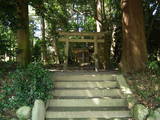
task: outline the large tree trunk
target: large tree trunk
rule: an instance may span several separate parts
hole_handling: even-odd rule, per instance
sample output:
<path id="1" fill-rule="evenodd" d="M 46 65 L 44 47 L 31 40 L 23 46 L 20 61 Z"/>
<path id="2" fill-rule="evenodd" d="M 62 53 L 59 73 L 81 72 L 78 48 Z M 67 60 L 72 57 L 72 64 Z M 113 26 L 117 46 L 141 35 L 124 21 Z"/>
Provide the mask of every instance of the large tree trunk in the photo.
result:
<path id="1" fill-rule="evenodd" d="M 123 24 L 123 44 L 122 55 L 121 64 L 120 64 L 123 71 L 124 72 L 134 72 L 144 70 L 145 66 L 145 64 L 147 61 L 147 57 L 146 40 L 144 31 L 144 27 L 143 12 L 141 0 L 121 0 L 121 6 L 123 10 L 123 16 L 122 20 Z"/>
<path id="2" fill-rule="evenodd" d="M 29 37 L 29 23 L 28 8 L 28 4 L 27 0 L 17 0 L 17 21 L 18 19 L 17 28 L 17 42 L 18 46 L 17 53 L 17 62 L 24 66 L 30 63 L 31 59 L 31 49 Z"/>

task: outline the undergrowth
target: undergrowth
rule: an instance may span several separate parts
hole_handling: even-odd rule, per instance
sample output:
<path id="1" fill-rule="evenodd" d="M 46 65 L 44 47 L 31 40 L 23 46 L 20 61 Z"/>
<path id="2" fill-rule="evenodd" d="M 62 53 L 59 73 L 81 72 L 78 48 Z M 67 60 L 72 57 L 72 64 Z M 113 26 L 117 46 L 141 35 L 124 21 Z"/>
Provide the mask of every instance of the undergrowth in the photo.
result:
<path id="1" fill-rule="evenodd" d="M 148 107 L 154 109 L 160 107 L 160 65 L 158 61 L 153 61 L 148 63 L 147 68 L 145 71 L 128 75 L 127 77 L 128 79 L 128 83 L 131 87 L 133 91 L 135 96 L 137 99 L 139 103 L 143 104 Z"/>
<path id="2" fill-rule="evenodd" d="M 21 67 L 18 67 L 15 71 L 9 72 L 9 74 L 6 73 L 4 77 L 3 74 L 3 72 L 0 72 L 1 77 L 0 96 L 0 116 L 4 116 L 6 115 L 11 116 L 15 113 L 14 112 L 18 107 L 26 105 L 28 106 L 32 106 L 35 100 L 36 99 L 40 99 L 44 101 L 52 97 L 51 96 L 50 92 L 52 89 L 53 82 L 49 77 L 49 72 L 45 69 L 44 69 L 42 65 L 38 63 L 32 63 L 25 68 Z"/>

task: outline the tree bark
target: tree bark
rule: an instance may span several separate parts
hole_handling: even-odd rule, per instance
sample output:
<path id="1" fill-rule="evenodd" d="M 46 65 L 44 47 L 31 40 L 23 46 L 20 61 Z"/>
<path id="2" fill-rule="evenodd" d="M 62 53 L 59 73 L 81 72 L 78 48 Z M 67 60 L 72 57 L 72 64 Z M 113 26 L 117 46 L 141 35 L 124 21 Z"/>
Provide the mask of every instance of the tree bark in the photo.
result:
<path id="1" fill-rule="evenodd" d="M 97 3 L 96 8 L 96 18 L 99 20 L 96 20 L 96 22 L 97 32 L 101 32 L 102 30 L 102 1 L 100 0 L 96 0 L 96 5 Z"/>
<path id="2" fill-rule="evenodd" d="M 17 62 L 24 66 L 25 66 L 31 62 L 31 49 L 29 37 L 29 23 L 28 8 L 28 4 L 27 0 L 17 0 L 17 23 L 18 21 L 17 26 L 17 42 L 18 46 L 17 53 Z"/>
<path id="3" fill-rule="evenodd" d="M 123 44 L 122 53 L 122 57 L 120 65 L 121 67 L 123 72 L 128 73 L 140 71 L 145 69 L 145 64 L 147 61 L 147 54 L 146 41 L 144 29 L 143 11 L 142 6 L 142 1 L 140 0 L 121 0 L 121 6 L 123 10 L 123 16 L 122 20 L 123 26 Z"/>
<path id="4" fill-rule="evenodd" d="M 99 65 L 100 69 L 109 69 L 110 59 L 110 48 L 111 40 L 110 40 L 108 35 L 106 35 L 105 38 L 105 43 L 99 43 L 98 46 L 98 57 Z M 96 20 L 97 30 L 97 32 L 106 32 L 106 27 L 107 27 L 105 23 L 106 19 L 105 14 L 106 16 L 105 12 L 105 9 L 104 0 L 96 0 L 96 5 L 97 3 L 96 8 L 97 6 L 96 11 L 96 18 L 99 20 Z"/>
<path id="5" fill-rule="evenodd" d="M 41 49 L 42 51 L 42 62 L 43 60 L 44 64 L 48 64 L 48 60 L 47 51 L 46 41 L 45 37 L 46 39 L 45 35 L 46 37 L 45 32 L 45 20 L 42 16 L 41 21 L 41 25 L 42 39 Z"/>

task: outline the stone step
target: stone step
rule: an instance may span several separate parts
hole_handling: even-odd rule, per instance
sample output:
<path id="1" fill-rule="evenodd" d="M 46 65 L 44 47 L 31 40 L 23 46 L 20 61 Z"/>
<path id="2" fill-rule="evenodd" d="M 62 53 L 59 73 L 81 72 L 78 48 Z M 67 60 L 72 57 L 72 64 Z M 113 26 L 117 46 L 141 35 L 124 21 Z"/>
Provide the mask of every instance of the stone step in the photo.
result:
<path id="1" fill-rule="evenodd" d="M 70 89 L 72 90 L 66 90 L 68 89 L 64 90 L 65 89 L 61 90 L 57 89 L 52 92 L 53 94 L 53 96 L 58 97 L 99 97 L 97 98 L 102 97 L 123 97 L 122 93 L 121 93 L 120 89 L 105 89 L 101 90 L 99 89 L 95 89 L 79 90 L 74 90 Z"/>
<path id="2" fill-rule="evenodd" d="M 74 71 L 68 72 L 70 71 L 67 71 L 63 72 L 50 72 L 50 74 L 54 75 L 52 74 L 56 75 L 60 75 L 59 76 L 65 75 L 69 76 L 69 75 L 71 76 L 76 75 L 74 76 L 79 75 L 118 75 L 119 73 L 115 71 L 116 72 L 111 71 L 113 72 L 102 72 L 88 71 Z"/>
<path id="3" fill-rule="evenodd" d="M 55 118 L 49 118 L 45 120 L 134 120 L 130 118 L 113 118 L 109 119 L 105 118 L 57 118 L 59 119 Z"/>
<path id="4" fill-rule="evenodd" d="M 109 99 L 111 98 L 103 99 L 96 98 L 94 99 L 58 99 L 50 100 L 49 103 L 49 107 L 127 107 L 127 103 L 125 99 Z"/>
<path id="5" fill-rule="evenodd" d="M 55 119 L 63 118 L 68 119 L 68 118 L 72 120 L 73 117 L 73 119 L 78 118 L 91 118 L 89 119 L 93 118 L 97 119 L 98 118 L 103 118 L 107 119 L 116 118 L 126 118 L 131 117 L 130 114 L 130 112 L 125 110 L 126 111 L 84 111 L 80 112 L 82 111 L 78 112 L 80 111 L 76 112 L 78 111 L 74 112 L 58 112 L 48 111 L 46 112 L 46 116 L 47 120 L 49 118 L 57 118 Z"/>
<path id="6" fill-rule="evenodd" d="M 77 89 L 80 88 L 85 88 L 83 89 L 88 88 L 114 88 L 118 87 L 118 83 L 114 81 L 108 81 L 104 82 L 54 82 L 55 89 L 56 88 L 66 88 L 70 89 L 74 88 L 72 89 L 77 88 Z"/>
<path id="7" fill-rule="evenodd" d="M 112 107 L 61 107 L 49 106 L 47 109 L 47 111 L 57 111 L 55 112 L 61 111 L 59 112 L 66 111 L 71 111 L 69 112 L 74 111 L 116 111 L 125 110 L 129 110 L 127 106 L 123 107 L 116 107 L 118 106 Z"/>
<path id="8" fill-rule="evenodd" d="M 131 120 L 130 112 L 129 111 L 127 106 L 127 102 L 120 90 L 119 87 L 116 77 L 117 76 L 113 73 L 109 73 L 83 72 L 56 72 L 50 76 L 52 77 L 52 78 L 54 82 L 54 91 L 52 91 L 54 98 L 54 99 L 48 101 L 47 105 L 48 107 L 46 113 L 46 120 Z"/>
<path id="9" fill-rule="evenodd" d="M 56 75 L 56 73 L 52 75 L 53 80 L 60 81 L 99 81 L 97 80 L 102 81 L 102 80 L 105 81 L 109 80 L 110 81 L 115 80 L 115 75 L 113 74 L 63 74 L 59 75 L 58 72 Z"/>
<path id="10" fill-rule="evenodd" d="M 54 119 L 45 119 L 48 120 L 134 120 L 130 118 L 114 118 L 110 119 L 102 118 L 87 118 L 83 119 L 85 118 L 81 118 L 69 119 L 71 118 L 66 119 L 66 118 L 63 119 L 59 118 L 61 119 L 54 118 L 56 119 L 52 118 Z"/>

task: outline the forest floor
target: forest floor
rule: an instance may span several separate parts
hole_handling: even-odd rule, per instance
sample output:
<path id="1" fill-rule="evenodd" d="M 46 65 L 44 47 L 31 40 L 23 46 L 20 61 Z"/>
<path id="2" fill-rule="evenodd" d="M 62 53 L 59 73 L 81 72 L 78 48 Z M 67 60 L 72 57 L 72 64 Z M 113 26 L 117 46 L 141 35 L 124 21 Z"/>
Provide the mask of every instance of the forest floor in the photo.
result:
<path id="1" fill-rule="evenodd" d="M 143 72 L 134 74 L 131 74 L 126 76 L 128 81 L 129 86 L 131 86 L 131 88 L 135 96 L 138 101 L 138 103 L 140 103 L 152 109 L 156 109 L 156 108 L 160 107 L 160 75 L 152 72 L 147 71 Z"/>

